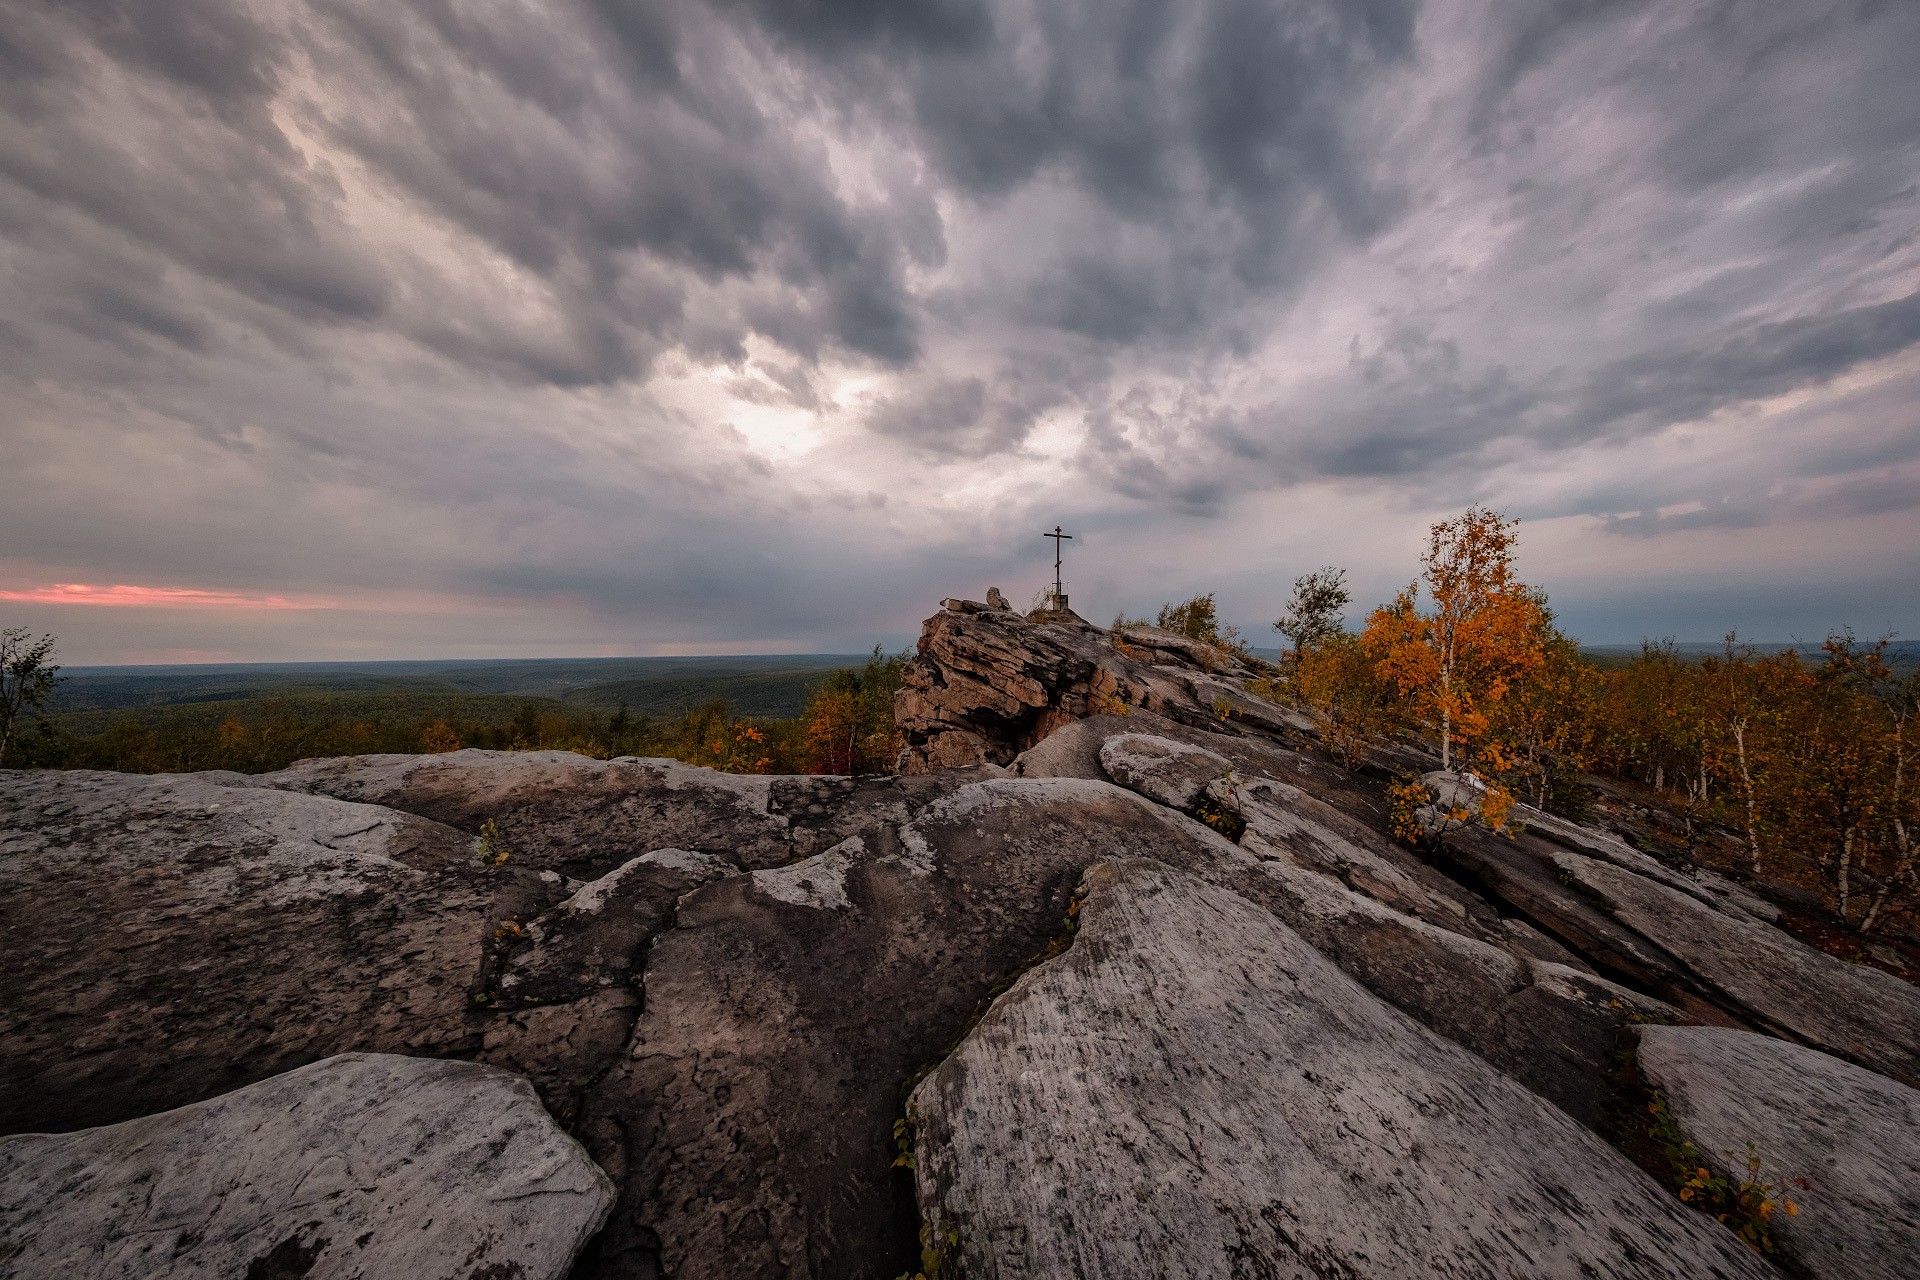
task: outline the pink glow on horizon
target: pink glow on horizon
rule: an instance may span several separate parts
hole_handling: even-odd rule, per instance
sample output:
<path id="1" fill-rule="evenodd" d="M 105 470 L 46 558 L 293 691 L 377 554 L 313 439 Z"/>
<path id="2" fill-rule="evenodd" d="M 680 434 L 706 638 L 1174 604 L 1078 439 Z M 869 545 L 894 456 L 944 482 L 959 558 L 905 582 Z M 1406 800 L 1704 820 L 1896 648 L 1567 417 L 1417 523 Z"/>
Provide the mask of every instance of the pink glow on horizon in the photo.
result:
<path id="1" fill-rule="evenodd" d="M 122 607 L 239 609 L 246 610 L 292 610 L 333 608 L 333 602 L 319 599 L 248 595 L 243 593 L 185 588 L 158 588 L 119 584 L 108 586 L 73 583 L 57 583 L 23 590 L 0 590 L 0 600 L 44 604 L 85 605 Z"/>

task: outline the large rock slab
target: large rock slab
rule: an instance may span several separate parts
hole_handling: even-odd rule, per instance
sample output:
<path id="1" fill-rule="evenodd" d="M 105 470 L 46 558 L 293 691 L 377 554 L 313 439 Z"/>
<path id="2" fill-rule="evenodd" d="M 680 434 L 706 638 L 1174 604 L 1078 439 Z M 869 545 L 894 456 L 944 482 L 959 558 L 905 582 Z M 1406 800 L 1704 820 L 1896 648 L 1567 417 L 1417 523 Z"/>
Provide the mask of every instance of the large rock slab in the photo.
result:
<path id="1" fill-rule="evenodd" d="M 1593 1128 L 1605 1125 L 1613 1093 L 1610 1061 L 1634 1023 L 1679 1020 L 1676 1009 L 1581 969 L 1573 955 L 1523 926 L 1473 911 L 1476 903 L 1377 832 L 1290 784 L 1265 776 L 1242 777 L 1223 755 L 1161 735 L 1105 734 L 1098 748 L 1099 765 L 1119 783 L 1163 804 L 1190 809 L 1204 799 L 1239 813 L 1245 824 L 1239 847 L 1259 859 L 1258 875 L 1215 869 L 1204 874 L 1270 909 L 1350 975 L 1433 1030 L 1473 1050 Z"/>
<path id="2" fill-rule="evenodd" d="M 1825 1280 L 1908 1280 L 1920 1259 L 1920 1092 L 1818 1051 L 1742 1031 L 1700 1027 L 1653 1027 L 1643 1033 L 1637 1059 L 1643 1076 L 1667 1097 L 1670 1114 L 1712 1169 L 1736 1180 L 1747 1177 L 1747 1143 L 1763 1161 L 1761 1178 L 1774 1184 L 1795 1176 L 1812 1182 L 1810 1189 L 1786 1188 L 1799 1214 L 1775 1213 L 1770 1222 L 1779 1249 L 1808 1274 Z"/>
<path id="3" fill-rule="evenodd" d="M 1616 833 L 1582 824 L 1526 806 L 1516 806 L 1515 816 L 1530 832 L 1589 856 L 1639 874 L 1717 908 L 1729 909 L 1770 923 L 1779 920 L 1780 910 L 1740 884 L 1706 867 L 1672 868 L 1627 843 Z"/>
<path id="4" fill-rule="evenodd" d="M 1476 936 L 1511 943 L 1513 932 L 1486 901 L 1422 861 L 1378 829 L 1383 808 L 1348 774 L 1304 753 L 1257 736 L 1227 734 L 1180 723 L 1137 710 L 1126 717 L 1100 716 L 1068 724 L 1017 757 L 1009 768 L 1016 776 L 1086 778 L 1113 781 L 1176 808 L 1191 809 L 1206 791 L 1223 807 L 1237 811 L 1249 822 L 1242 846 L 1263 857 L 1288 856 L 1325 871 L 1386 904 Z M 1576 956 L 1528 930 L 1529 953 L 1577 967 Z M 1152 739 L 1164 740 L 1174 748 L 1145 746 Z M 1120 765 L 1108 768 L 1109 752 Z"/>
<path id="5" fill-rule="evenodd" d="M 1099 766 L 1114 782 L 1161 804 L 1183 811 L 1193 810 L 1215 784 L 1232 777 L 1232 762 L 1211 750 L 1157 735 L 1136 732 L 1108 736 L 1098 747 Z"/>
<path id="6" fill-rule="evenodd" d="M 185 776 L 137 776 L 87 772 L 0 772 L 0 931 L 15 940 L 0 1018 L 0 1132 L 53 1131 L 102 1124 L 186 1104 L 351 1048 L 441 1056 L 472 1052 L 481 1042 L 471 1008 L 483 982 L 488 940 L 501 920 L 532 913 L 559 894 L 559 885 L 523 871 L 478 866 L 468 838 L 445 826 L 380 807 Z"/>
<path id="7" fill-rule="evenodd" d="M 1133 859 L 1090 872 L 1079 933 L 1068 952 L 1026 974 L 915 1092 L 919 1200 L 926 1221 L 953 1224 L 959 1275 L 974 1276 L 1422 1276 L 1769 1277 L 1774 1271 L 1717 1224 L 1688 1210 L 1591 1133 L 1482 1062 L 1374 998 L 1273 917 L 1237 896 L 1153 862 Z"/>
<path id="8" fill-rule="evenodd" d="M 1733 907 L 1710 907 L 1694 896 L 1613 865 L 1570 852 L 1556 852 L 1551 863 L 1617 921 L 1656 943 L 1683 966 L 1688 983 L 1753 1024 L 1819 1047 L 1911 1085 L 1920 1085 L 1920 989 L 1879 969 L 1844 963 Z"/>
<path id="9" fill-rule="evenodd" d="M 573 1001 L 603 988 L 628 984 L 636 974 L 643 949 L 653 936 L 671 925 L 678 897 L 709 880 L 739 873 L 733 866 L 711 855 L 681 849 L 662 849 L 640 856 L 576 890 L 570 897 L 523 926 L 521 938 L 509 947 L 489 995 L 495 1008 L 508 1009 Z"/>
<path id="10" fill-rule="evenodd" d="M 525 1081 L 485 1066 L 384 1055 L 345 1054 L 182 1109 L 71 1134 L 18 1136 L 0 1141 L 0 1276 L 91 1280 L 94 1276 L 191 1279 L 400 1277 L 415 1280 L 557 1280 L 604 1217 L 613 1188 L 580 1148 L 552 1122 Z"/>
<path id="11" fill-rule="evenodd" d="M 1348 975 L 1429 1029 L 1470 1050 L 1590 1127 L 1604 1129 L 1613 1100 L 1612 1058 L 1640 1023 L 1680 1021 L 1679 1011 L 1658 1000 L 1589 973 L 1523 955 L 1394 910 L 1319 873 L 1280 859 L 1260 862 L 1256 877 L 1217 878 L 1275 914 Z"/>

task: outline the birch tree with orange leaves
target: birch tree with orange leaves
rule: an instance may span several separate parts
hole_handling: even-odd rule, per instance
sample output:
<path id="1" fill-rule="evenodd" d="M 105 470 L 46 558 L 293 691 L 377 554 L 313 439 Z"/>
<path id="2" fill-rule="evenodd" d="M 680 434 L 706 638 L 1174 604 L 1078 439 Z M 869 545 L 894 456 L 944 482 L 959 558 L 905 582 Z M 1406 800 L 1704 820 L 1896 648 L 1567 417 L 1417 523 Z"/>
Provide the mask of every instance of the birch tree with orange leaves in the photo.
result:
<path id="1" fill-rule="evenodd" d="M 1515 578 L 1513 560 L 1518 522 L 1477 506 L 1456 519 L 1433 524 L 1422 560 L 1424 583 L 1433 608 L 1425 613 L 1419 607 L 1420 582 L 1411 583 L 1392 603 L 1373 612 L 1362 638 L 1382 678 L 1390 682 L 1436 732 L 1444 770 L 1454 770 L 1458 763 L 1489 778 L 1505 770 L 1501 745 L 1490 739 L 1494 710 L 1511 688 L 1544 665 L 1551 628 L 1542 596 Z"/>

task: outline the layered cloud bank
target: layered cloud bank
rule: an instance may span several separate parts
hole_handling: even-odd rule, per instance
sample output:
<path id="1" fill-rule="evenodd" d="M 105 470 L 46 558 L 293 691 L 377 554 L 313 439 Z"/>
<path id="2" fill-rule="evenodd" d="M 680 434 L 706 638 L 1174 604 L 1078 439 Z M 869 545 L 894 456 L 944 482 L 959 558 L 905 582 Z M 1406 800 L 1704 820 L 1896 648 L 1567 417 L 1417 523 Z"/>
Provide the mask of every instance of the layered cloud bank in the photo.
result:
<path id="1" fill-rule="evenodd" d="M 936 595 L 998 583 L 1023 599 L 1045 574 L 1040 528 L 1068 524 L 1075 603 L 1106 612 L 1208 587 L 1249 628 L 1276 614 L 1292 575 L 1326 562 L 1350 566 L 1366 599 L 1411 576 L 1420 527 L 1475 500 L 1523 517 L 1524 566 L 1589 640 L 1920 626 L 1920 102 L 1910 83 L 1920 10 L 1910 5 L 1539 3 L 773 3 L 124 3 L 0 4 L 0 361 L 9 467 L 0 518 L 0 610 L 67 635 L 79 660 L 213 648 L 244 657 L 852 648 L 905 636 Z M 53 583 L 137 584 L 140 609 L 77 609 L 49 594 Z"/>

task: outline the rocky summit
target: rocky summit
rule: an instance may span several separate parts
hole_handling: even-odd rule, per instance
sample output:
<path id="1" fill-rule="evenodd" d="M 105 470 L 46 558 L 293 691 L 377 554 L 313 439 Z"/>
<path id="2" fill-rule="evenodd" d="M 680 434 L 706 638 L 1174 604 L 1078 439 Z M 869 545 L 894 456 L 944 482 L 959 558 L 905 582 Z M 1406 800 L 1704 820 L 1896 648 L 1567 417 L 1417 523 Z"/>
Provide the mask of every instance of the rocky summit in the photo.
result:
<path id="1" fill-rule="evenodd" d="M 1920 988 L 1796 942 L 1763 890 L 1652 856 L 1630 827 L 1528 812 L 1506 833 L 1466 825 L 1416 849 L 1390 837 L 1385 780 L 1436 766 L 1404 743 L 1375 771 L 1331 763 L 1312 717 L 1273 701 L 1276 672 L 1243 654 L 1147 626 L 1102 630 L 1066 612 L 1024 615 L 991 601 L 949 600 L 926 625 L 895 706 L 904 745 L 897 775 L 858 778 L 734 776 L 663 760 L 481 751 L 314 760 L 271 775 L 0 772 L 0 923 L 12 945 L 0 1041 L 0 1275 L 529 1280 L 649 1277 L 1633 1277 L 1906 1277 L 1920 1253 Z M 1654 1176 L 1678 1160 L 1700 1186 L 1754 1183 L 1778 1228 L 1755 1235 Z"/>

